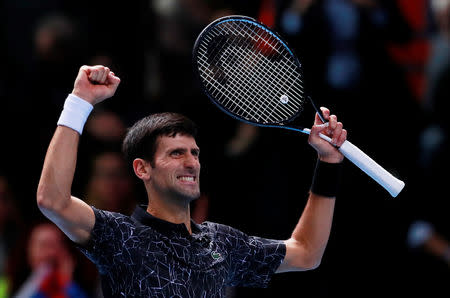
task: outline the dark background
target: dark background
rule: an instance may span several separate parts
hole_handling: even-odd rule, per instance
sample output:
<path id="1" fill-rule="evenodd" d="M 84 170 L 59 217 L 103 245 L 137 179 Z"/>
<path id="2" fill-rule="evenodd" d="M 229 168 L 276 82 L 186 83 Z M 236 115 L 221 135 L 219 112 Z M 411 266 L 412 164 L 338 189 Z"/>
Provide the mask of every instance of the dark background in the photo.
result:
<path id="1" fill-rule="evenodd" d="M 191 51 L 195 39 L 202 29 L 217 16 L 228 14 L 242 14 L 261 19 L 281 34 L 293 48 L 302 62 L 309 91 L 317 102 L 330 108 L 349 131 L 348 138 L 407 185 L 397 198 L 392 198 L 384 189 L 347 161 L 343 183 L 337 202 L 332 234 L 321 266 L 313 271 L 275 275 L 269 289 L 234 289 L 229 297 L 366 297 L 370 295 L 420 295 L 434 297 L 448 295 L 449 268 L 447 263 L 419 248 L 408 247 L 407 237 L 410 224 L 419 219 L 429 221 L 442 236 L 449 239 L 447 175 L 448 123 L 446 119 L 448 95 L 448 68 L 436 81 L 440 87 L 428 97 L 431 79 L 426 71 L 432 57 L 433 39 L 439 32 L 427 1 L 298 1 L 311 3 L 301 15 L 301 27 L 286 25 L 285 14 L 293 4 L 289 1 L 191 1 L 136 1 L 118 4 L 107 1 L 41 1 L 3 0 L 0 4 L 1 33 L 0 62 L 0 120 L 1 140 L 0 173 L 8 179 L 24 221 L 30 224 L 40 215 L 35 202 L 35 194 L 44 157 L 65 99 L 81 65 L 106 64 L 122 79 L 116 95 L 96 108 L 113 112 L 128 126 L 147 114 L 163 111 L 174 111 L 186 114 L 200 126 L 200 145 L 202 149 L 202 189 L 209 202 L 207 219 L 231 225 L 253 235 L 281 239 L 289 238 L 305 204 L 316 158 L 306 136 L 283 130 L 267 128 L 255 130 L 255 139 L 239 154 L 230 154 L 226 149 L 240 125 L 216 109 L 200 91 L 192 76 Z M 80 154 L 73 192 L 82 197 L 88 171 L 84 157 L 91 151 L 99 150 L 100 146 L 87 131 L 80 145 Z M 51 42 L 47 50 L 39 47 L 38 29 L 50 27 Z M 330 58 L 344 52 L 353 64 L 339 61 L 331 71 Z M 428 133 L 430 128 L 437 128 L 442 141 L 436 145 Z M 336 29 L 336 22 L 343 25 L 343 33 Z M 338 74 L 330 78 L 332 71 Z"/>

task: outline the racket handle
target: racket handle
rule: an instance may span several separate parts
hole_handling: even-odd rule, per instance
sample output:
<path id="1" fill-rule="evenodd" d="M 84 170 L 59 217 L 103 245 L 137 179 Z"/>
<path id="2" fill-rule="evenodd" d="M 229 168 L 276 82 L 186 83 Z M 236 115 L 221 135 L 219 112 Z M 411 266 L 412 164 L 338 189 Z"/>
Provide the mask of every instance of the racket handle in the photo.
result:
<path id="1" fill-rule="evenodd" d="M 405 185 L 405 183 L 395 177 L 372 159 L 356 146 L 349 142 L 350 141 L 346 141 L 339 147 L 339 151 L 348 159 L 378 183 L 382 186 L 390 193 L 392 197 L 396 197 L 401 191 Z M 331 139 L 329 137 L 322 134 L 319 134 L 322 139 L 326 140 L 331 143 Z"/>

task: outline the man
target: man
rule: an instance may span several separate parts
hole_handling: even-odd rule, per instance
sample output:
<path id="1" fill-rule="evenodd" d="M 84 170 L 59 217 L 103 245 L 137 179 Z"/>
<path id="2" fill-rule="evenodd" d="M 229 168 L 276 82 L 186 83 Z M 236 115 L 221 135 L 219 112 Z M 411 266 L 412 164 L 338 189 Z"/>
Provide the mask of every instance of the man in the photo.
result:
<path id="1" fill-rule="evenodd" d="M 148 206 L 143 209 L 138 207 L 131 217 L 96 209 L 70 194 L 76 163 L 77 147 L 84 123 L 95 104 L 114 95 L 120 81 L 108 68 L 101 66 L 82 66 L 78 74 L 73 90 L 66 101 L 55 133 L 48 148 L 37 193 L 37 203 L 42 212 L 58 226 L 96 265 L 101 273 L 104 296 L 180 297 L 224 297 L 226 286 L 266 286 L 274 272 L 298 271 L 316 268 L 320 263 L 330 232 L 340 169 L 343 157 L 336 147 L 321 139 L 318 134 L 324 133 L 330 136 L 337 147 L 345 141 L 347 132 L 328 109 L 321 108 L 328 124 L 322 124 L 317 115 L 308 142 L 317 150 L 319 160 L 307 204 L 291 238 L 285 241 L 274 240 L 251 237 L 233 228 L 218 224 L 206 222 L 201 225 L 191 221 L 189 203 L 200 196 L 199 180 L 200 167 L 199 156 L 200 150 L 195 141 L 195 125 L 182 115 L 169 113 L 152 115 L 137 122 L 129 131 L 124 141 L 124 152 L 131 161 L 136 176 L 144 182 L 148 197 Z"/>
<path id="2" fill-rule="evenodd" d="M 28 264 L 31 270 L 27 279 L 12 297 L 72 297 L 81 298 L 88 297 L 84 292 L 75 279 L 74 273 L 77 266 L 75 257 L 70 250 L 67 242 L 61 231 L 52 223 L 43 222 L 33 226 L 27 241 L 26 254 Z"/>

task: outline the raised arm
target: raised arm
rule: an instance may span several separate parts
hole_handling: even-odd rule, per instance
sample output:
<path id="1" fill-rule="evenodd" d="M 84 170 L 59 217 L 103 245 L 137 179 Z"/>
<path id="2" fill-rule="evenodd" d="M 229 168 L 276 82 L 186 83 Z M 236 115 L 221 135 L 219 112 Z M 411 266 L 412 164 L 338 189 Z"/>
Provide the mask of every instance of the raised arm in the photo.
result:
<path id="1" fill-rule="evenodd" d="M 72 93 L 67 99 L 57 128 L 47 151 L 37 191 L 37 203 L 40 210 L 52 221 L 72 240 L 78 243 L 82 243 L 88 240 L 95 221 L 93 210 L 83 201 L 70 195 L 76 164 L 79 139 L 85 121 L 94 104 L 114 95 L 120 81 L 108 68 L 101 66 L 82 66 L 77 76 Z"/>
<path id="2" fill-rule="evenodd" d="M 276 272 L 299 271 L 313 269 L 317 267 L 320 263 L 330 234 L 335 202 L 335 195 L 333 194 L 336 183 L 335 179 L 340 179 L 336 174 L 344 157 L 336 148 L 319 137 L 319 133 L 325 134 L 331 137 L 334 144 L 338 147 L 346 140 L 347 132 L 343 128 L 342 123 L 338 122 L 335 115 L 330 115 L 330 111 L 325 108 L 321 108 L 325 119 L 330 122 L 323 124 L 317 114 L 309 138 L 309 142 L 312 147 L 315 148 L 318 154 L 319 163 L 316 169 L 315 185 L 310 192 L 307 203 L 298 223 L 293 232 L 290 239 L 285 241 L 286 247 L 286 255 L 284 260 Z"/>

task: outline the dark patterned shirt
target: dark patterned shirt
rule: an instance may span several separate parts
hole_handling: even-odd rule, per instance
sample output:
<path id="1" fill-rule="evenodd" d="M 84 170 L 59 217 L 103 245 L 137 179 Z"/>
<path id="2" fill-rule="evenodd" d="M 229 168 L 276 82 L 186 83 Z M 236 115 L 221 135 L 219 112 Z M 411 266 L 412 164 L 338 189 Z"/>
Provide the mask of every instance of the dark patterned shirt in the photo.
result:
<path id="1" fill-rule="evenodd" d="M 144 208 L 138 207 L 131 217 L 116 213 L 94 209 L 96 221 L 89 242 L 79 249 L 97 266 L 101 276 L 103 293 L 106 297 L 213 297 L 224 297 L 226 286 L 266 287 L 272 275 L 284 259 L 286 248 L 282 241 L 265 239 L 246 235 L 240 231 L 224 225 L 208 222 L 199 225 L 192 221 L 192 236 L 184 224 L 174 224 L 151 216 Z"/>

